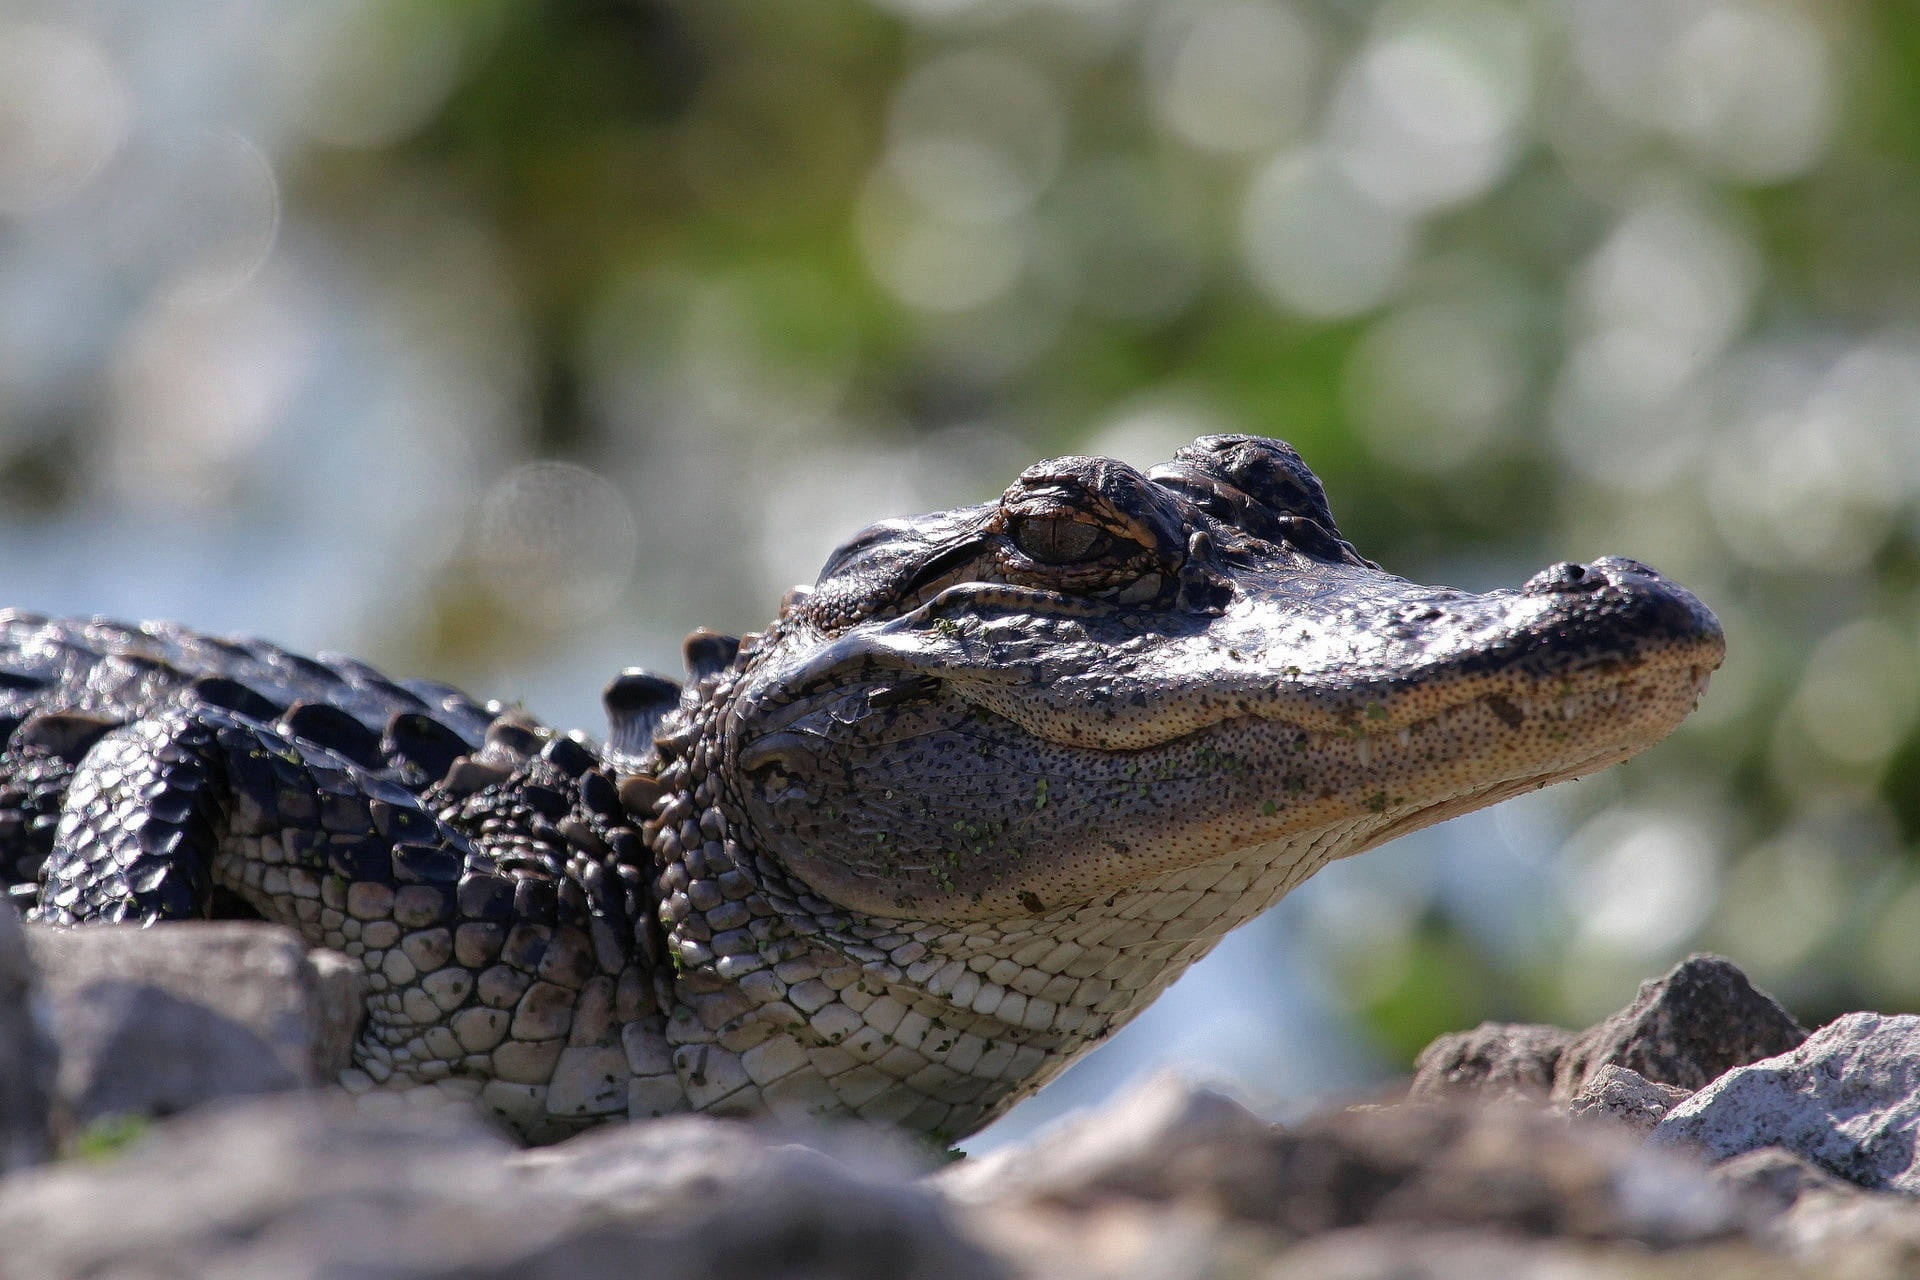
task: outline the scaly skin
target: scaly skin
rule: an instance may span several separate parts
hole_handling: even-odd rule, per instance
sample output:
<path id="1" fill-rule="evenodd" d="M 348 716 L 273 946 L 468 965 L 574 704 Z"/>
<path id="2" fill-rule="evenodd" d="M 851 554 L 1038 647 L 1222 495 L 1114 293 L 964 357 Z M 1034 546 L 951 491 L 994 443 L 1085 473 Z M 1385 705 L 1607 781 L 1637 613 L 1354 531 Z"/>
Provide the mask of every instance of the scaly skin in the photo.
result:
<path id="1" fill-rule="evenodd" d="M 1518 589 L 1477 596 L 1388 576 L 1341 541 L 1317 481 L 1286 445 L 1245 437 L 1206 437 L 1146 476 L 1112 459 L 1062 458 L 1030 467 L 998 502 L 881 524 L 857 536 L 754 637 L 691 636 L 688 687 L 629 671 L 609 685 L 605 750 L 440 686 L 395 686 L 360 665 L 178 631 L 7 616 L 0 632 L 0 871 L 53 922 L 258 914 L 364 960 L 373 989 L 349 1087 L 417 1087 L 477 1098 L 530 1140 L 552 1140 L 599 1121 L 683 1111 L 860 1116 L 951 1139 L 999 1115 L 1145 1006 L 1191 962 L 1325 864 L 1433 822 L 1619 761 L 1660 740 L 1691 710 L 1724 649 L 1718 623 L 1694 597 L 1630 560 L 1554 566 Z"/>

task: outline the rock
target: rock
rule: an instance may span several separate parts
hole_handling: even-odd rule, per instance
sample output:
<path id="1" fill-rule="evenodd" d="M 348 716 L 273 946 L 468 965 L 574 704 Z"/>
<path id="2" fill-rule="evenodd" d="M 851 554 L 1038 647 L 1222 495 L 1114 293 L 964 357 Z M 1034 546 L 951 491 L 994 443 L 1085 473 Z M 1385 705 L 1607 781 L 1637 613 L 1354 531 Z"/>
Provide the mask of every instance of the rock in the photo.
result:
<path id="1" fill-rule="evenodd" d="M 1870 1193 L 1843 1183 L 1837 1188 L 1814 1188 L 1804 1191 L 1790 1208 L 1768 1225 L 1765 1238 L 1782 1253 L 1817 1266 L 1824 1277 L 1896 1277 L 1903 1280 L 1920 1272 L 1920 1207 L 1908 1196 Z"/>
<path id="2" fill-rule="evenodd" d="M 1529 1107 L 1420 1105 L 1352 1111 L 1316 1118 L 1288 1134 L 1288 1151 L 1264 1186 L 1240 1173 L 1239 1203 L 1256 1194 L 1302 1235 L 1318 1229 L 1367 1223 L 1491 1229 L 1513 1234 L 1630 1241 L 1660 1248 L 1736 1236 L 1751 1219 L 1748 1207 L 1690 1163 L 1647 1150 L 1627 1136 L 1594 1126 L 1575 1126 Z"/>
<path id="3" fill-rule="evenodd" d="M 1920 1016 L 1853 1013 L 1836 1020 L 1792 1051 L 1729 1072 L 1678 1107 L 1654 1132 L 1652 1142 L 1695 1149 L 1714 1161 L 1772 1145 L 1780 1145 L 1841 1178 L 1864 1187 L 1920 1194 L 1920 1153 L 1915 1150 L 1920 1128 Z"/>
<path id="4" fill-rule="evenodd" d="M 540 1196 L 563 1194 L 582 1207 L 645 1223 L 673 1226 L 647 1243 L 647 1274 L 750 1278 L 765 1275 L 920 1277 L 962 1280 L 1002 1276 L 1006 1270 L 956 1230 L 948 1204 L 916 1179 L 930 1167 L 930 1156 L 892 1133 L 878 1130 L 814 1131 L 768 1128 L 701 1115 L 681 1115 L 641 1124 L 612 1126 L 509 1158 L 507 1167 Z M 612 1237 L 569 1242 L 547 1257 L 556 1274 L 626 1275 L 634 1256 L 631 1241 Z"/>
<path id="5" fill-rule="evenodd" d="M 1586 1084 L 1569 1101 L 1567 1112 L 1573 1118 L 1609 1121 L 1641 1134 L 1649 1132 L 1664 1119 L 1676 1105 L 1691 1096 L 1691 1092 L 1672 1085 L 1654 1082 L 1627 1068 L 1604 1062 L 1588 1075 Z"/>
<path id="6" fill-rule="evenodd" d="M 509 1160 L 508 1165 L 538 1192 L 568 1195 L 584 1216 L 616 1218 L 620 1225 L 558 1240 L 529 1259 L 534 1274 L 556 1278 L 634 1276 L 636 1258 L 645 1258 L 644 1275 L 734 1280 L 764 1277 L 871 1277 L 875 1280 L 1003 1280 L 1013 1271 L 957 1229 L 951 1208 L 913 1176 L 924 1168 L 893 1135 L 867 1131 L 834 1134 L 782 1132 L 704 1116 L 678 1116 L 658 1121 L 609 1128 Z"/>
<path id="7" fill-rule="evenodd" d="M 1484 1022 L 1471 1031 L 1446 1034 L 1429 1043 L 1416 1060 L 1409 1096 L 1419 1099 L 1474 1096 L 1516 1099 L 1546 1099 L 1552 1088 L 1559 1059 L 1575 1034 L 1555 1026 Z"/>
<path id="8" fill-rule="evenodd" d="M 450 1278 L 465 1280 L 613 1280 L 644 1273 L 652 1280 L 746 1280 L 757 1277 L 901 1277 L 907 1280 L 1004 1280 L 1010 1270 L 950 1229 L 941 1201 L 909 1180 L 876 1181 L 808 1146 L 706 1118 L 610 1130 L 580 1150 L 530 1161 L 473 1118 L 442 1110 L 371 1115 L 340 1098 L 309 1095 L 217 1105 L 163 1125 L 108 1162 L 73 1162 L 0 1181 L 0 1230 L 9 1280 L 107 1274 L 123 1276 Z M 624 1171 L 593 1186 L 575 1183 L 601 1159 Z M 611 1193 L 622 1182 L 653 1189 L 631 1202 Z M 641 1165 L 656 1158 L 667 1173 L 649 1176 Z"/>
<path id="9" fill-rule="evenodd" d="M 1158 1155 L 1166 1149 L 1201 1144 L 1224 1147 L 1265 1143 L 1274 1127 L 1225 1094 L 1171 1072 L 1162 1072 L 1103 1107 L 1063 1118 L 1029 1142 L 956 1164 L 933 1179 L 943 1192 L 964 1201 L 982 1202 L 1019 1197 L 1072 1199 L 1097 1186 L 1103 1194 L 1126 1194 L 1148 1199 L 1164 1198 L 1162 1173 L 1156 1168 Z"/>
<path id="10" fill-rule="evenodd" d="M 80 1119 L 128 1110 L 150 1115 L 210 1101 L 115 1151 L 93 1141 L 77 1157 L 0 1176 L 0 1268 L 10 1280 L 79 1275 L 505 1280 L 566 1280 L 864 1276 L 943 1280 L 1134 1280 L 1231 1275 L 1338 1280 L 1477 1280 L 1490 1275 L 1578 1280 L 1812 1280 L 1913 1275 L 1920 1255 L 1920 1204 L 1855 1184 L 1915 1191 L 1920 1109 L 1920 1019 L 1850 1015 L 1788 1052 L 1730 1070 L 1696 1094 L 1642 1074 L 1635 1060 L 1671 1075 L 1712 1069 L 1712 1035 L 1725 1034 L 1734 1056 L 1797 1027 L 1724 962 L 1699 957 L 1643 989 L 1633 1006 L 1586 1033 L 1491 1024 L 1429 1046 L 1412 1102 L 1335 1111 L 1278 1127 L 1222 1094 L 1168 1076 L 1022 1145 L 925 1175 L 930 1153 L 878 1131 L 788 1132 L 696 1115 L 604 1128 L 538 1151 L 518 1151 L 461 1106 L 426 1107 L 425 1091 L 231 1098 L 321 1080 L 346 1051 L 360 997 L 356 967 L 262 924 L 25 932 L 0 908 L 0 1144 L 18 1113 L 46 1152 L 45 1109 L 6 1065 L 31 1038 L 26 997 L 37 959 L 57 1030 L 70 1046 L 57 1094 Z M 1550 1083 L 1577 1081 L 1565 1118 L 1540 1105 Z"/>
<path id="11" fill-rule="evenodd" d="M 369 986 L 367 970 L 358 960 L 325 948 L 311 948 L 305 958 L 312 975 L 316 1020 L 313 1059 L 315 1075 L 323 1082 L 331 1081 L 352 1065 L 352 1049 L 364 1016 Z"/>
<path id="12" fill-rule="evenodd" d="M 640 1124 L 606 1126 L 553 1145 L 520 1151 L 508 1161 L 508 1168 L 532 1187 L 562 1187 L 568 1195 L 647 1216 L 673 1218 L 706 1212 L 706 1202 L 718 1191 L 764 1177 L 768 1163 L 778 1164 L 789 1178 L 830 1182 L 854 1174 L 863 1180 L 890 1186 L 905 1186 L 930 1169 L 930 1156 L 887 1131 L 863 1129 L 845 1131 L 781 1129 L 687 1113 Z"/>
<path id="13" fill-rule="evenodd" d="M 996 1228 L 1003 1235 L 1066 1213 L 1108 1231 L 1127 1204 L 1171 1206 L 1218 1224 L 1262 1230 L 1284 1242 L 1360 1225 L 1490 1230 L 1519 1235 L 1554 1235 L 1670 1247 L 1738 1236 L 1754 1218 L 1745 1199 L 1713 1182 L 1703 1169 L 1668 1153 L 1649 1152 L 1627 1135 L 1596 1126 L 1574 1126 L 1537 1108 L 1424 1103 L 1356 1109 L 1314 1117 L 1291 1129 L 1268 1125 L 1202 1091 L 1180 1100 L 1160 1085 L 1150 1092 L 973 1170 L 956 1170 L 935 1180 L 970 1203 L 1017 1219 Z M 1102 1126 L 1123 1135 L 1103 1144 Z"/>
<path id="14" fill-rule="evenodd" d="M 1659 979 L 1643 983 L 1633 1004 L 1579 1035 L 1559 1057 L 1552 1096 L 1563 1103 L 1581 1091 L 1595 1071 L 1608 1064 L 1629 1068 L 1650 1081 L 1698 1091 L 1730 1069 L 1790 1050 L 1804 1041 L 1808 1034 L 1769 996 L 1753 987 L 1739 967 L 1718 956 L 1694 955 Z"/>
<path id="15" fill-rule="evenodd" d="M 1476 1232 L 1361 1227 L 1327 1235 L 1285 1251 L 1260 1275 L 1263 1280 L 1622 1280 L 1828 1280 L 1821 1272 L 1803 1267 L 1749 1242 L 1729 1242 L 1655 1253 L 1637 1246 L 1515 1238 Z"/>
<path id="16" fill-rule="evenodd" d="M 1782 1147 L 1770 1146 L 1750 1151 L 1722 1162 L 1711 1170 L 1712 1176 L 1726 1184 L 1743 1188 L 1785 1210 L 1808 1192 L 1825 1191 L 1864 1194 L 1857 1188 Z"/>
<path id="17" fill-rule="evenodd" d="M 1606 1066 L 1625 1067 L 1650 1082 L 1692 1092 L 1731 1068 L 1791 1049 L 1807 1035 L 1772 998 L 1754 988 L 1737 966 L 1719 957 L 1696 954 L 1659 979 L 1643 983 L 1633 1004 L 1579 1034 L 1555 1026 L 1485 1022 L 1471 1031 L 1440 1036 L 1419 1054 L 1408 1096 L 1418 1099 L 1475 1096 L 1490 1099 L 1547 1099 L 1566 1105 Z"/>
<path id="18" fill-rule="evenodd" d="M 7 1274 L 15 1280 L 101 1274 L 136 1276 L 355 1275 L 433 1274 L 403 1266 L 427 1258 L 485 1265 L 500 1254 L 523 1253 L 552 1236 L 540 1228 L 544 1206 L 527 1199 L 508 1214 L 497 1211 L 508 1182 L 500 1163 L 509 1145 L 474 1118 L 365 1116 L 342 1097 L 299 1097 L 214 1107 L 161 1126 L 111 1160 L 65 1162 L 0 1182 L 0 1237 L 7 1241 Z"/>
<path id="19" fill-rule="evenodd" d="M 17 912 L 8 900 L 0 897 L 0 1175 L 43 1161 L 51 1151 L 48 1119 L 56 1052 L 35 1011 L 34 970 Z"/>
<path id="20" fill-rule="evenodd" d="M 306 948 L 291 930 L 263 923 L 226 922 L 63 929 L 28 925 L 27 942 L 38 967 L 60 1056 L 55 1093 L 69 1124 L 79 1127 L 110 1113 L 166 1116 L 213 1099 L 298 1089 L 330 1080 L 342 1055 L 340 1019 L 358 1016 L 359 1001 L 337 965 L 310 965 Z"/>

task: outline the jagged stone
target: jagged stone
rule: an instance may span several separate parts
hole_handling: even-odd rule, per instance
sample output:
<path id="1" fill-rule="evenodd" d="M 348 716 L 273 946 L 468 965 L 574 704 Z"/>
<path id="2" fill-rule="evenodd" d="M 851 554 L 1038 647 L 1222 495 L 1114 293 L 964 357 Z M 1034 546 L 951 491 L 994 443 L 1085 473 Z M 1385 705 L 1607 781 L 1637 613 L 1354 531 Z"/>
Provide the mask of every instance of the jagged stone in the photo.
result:
<path id="1" fill-rule="evenodd" d="M 316 968 L 294 931 L 263 923 L 227 922 L 71 929 L 27 926 L 27 942 L 38 967 L 60 1059 L 55 1089 L 60 1112 L 75 1127 L 109 1114 L 169 1115 L 210 1100 L 296 1089 L 330 1081 L 344 1059 L 361 1003 L 355 978 L 328 961 Z"/>
<path id="2" fill-rule="evenodd" d="M 1808 1035 L 1776 1001 L 1753 986 L 1736 964 L 1717 956 L 1695 954 L 1660 978 L 1643 983 L 1631 1005 L 1579 1035 L 1558 1058 L 1552 1097 L 1564 1103 L 1581 1091 L 1595 1071 L 1608 1064 L 1629 1068 L 1650 1081 L 1698 1091 L 1730 1069 L 1790 1050 L 1804 1041 Z"/>
<path id="3" fill-rule="evenodd" d="M 1568 1103 L 1567 1113 L 1574 1118 L 1607 1121 L 1641 1133 L 1650 1132 L 1681 1102 L 1691 1095 L 1691 1091 L 1671 1085 L 1650 1081 L 1631 1069 L 1605 1062 L 1589 1074 L 1586 1083 Z"/>
<path id="4" fill-rule="evenodd" d="M 0 897 L 0 1175 L 44 1160 L 50 1152 L 48 1113 L 55 1062 L 55 1049 L 34 1011 L 34 971 L 17 912 L 10 902 Z"/>
<path id="5" fill-rule="evenodd" d="M 1653 1133 L 1654 1143 L 1695 1149 L 1714 1161 L 1776 1144 L 1841 1178 L 1864 1187 L 1920 1194 L 1920 1154 L 1915 1148 L 1920 1131 L 1920 1016 L 1853 1013 L 1836 1020 L 1792 1051 L 1730 1071 L 1677 1108 Z"/>
<path id="6" fill-rule="evenodd" d="M 1544 1099 L 1550 1094 L 1560 1056 L 1573 1041 L 1575 1033 L 1550 1025 L 1484 1022 L 1471 1031 L 1444 1034 L 1426 1047 L 1416 1060 L 1409 1095 L 1418 1099 L 1477 1096 L 1487 1098 Z"/>

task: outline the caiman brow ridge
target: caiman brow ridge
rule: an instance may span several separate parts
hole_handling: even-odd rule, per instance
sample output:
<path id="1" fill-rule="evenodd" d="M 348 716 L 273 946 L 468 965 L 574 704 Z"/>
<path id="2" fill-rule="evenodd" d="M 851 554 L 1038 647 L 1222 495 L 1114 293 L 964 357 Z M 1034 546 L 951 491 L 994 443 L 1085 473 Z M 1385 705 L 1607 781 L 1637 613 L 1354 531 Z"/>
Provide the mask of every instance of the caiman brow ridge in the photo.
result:
<path id="1" fill-rule="evenodd" d="M 630 668 L 608 683 L 605 744 L 432 682 L 390 679 L 359 662 L 174 627 L 0 612 L 0 871 L 14 900 L 54 924 L 258 915 L 360 961 L 371 989 L 346 1086 L 474 1099 L 531 1142 L 553 1140 L 602 1122 L 684 1112 L 868 1118 L 951 1141 L 993 1119 L 1141 1010 L 1194 960 L 1323 866 L 1406 831 L 1626 759 L 1670 733 L 1695 705 L 1724 651 L 1719 623 L 1691 594 L 1630 559 L 1554 565 L 1515 589 L 1476 595 L 1392 577 L 1342 539 L 1319 482 L 1285 443 L 1249 436 L 1207 436 L 1145 474 L 1111 458 L 1061 457 L 1028 467 L 998 501 L 882 523 L 857 534 L 753 636 L 690 635 L 684 682 Z"/>

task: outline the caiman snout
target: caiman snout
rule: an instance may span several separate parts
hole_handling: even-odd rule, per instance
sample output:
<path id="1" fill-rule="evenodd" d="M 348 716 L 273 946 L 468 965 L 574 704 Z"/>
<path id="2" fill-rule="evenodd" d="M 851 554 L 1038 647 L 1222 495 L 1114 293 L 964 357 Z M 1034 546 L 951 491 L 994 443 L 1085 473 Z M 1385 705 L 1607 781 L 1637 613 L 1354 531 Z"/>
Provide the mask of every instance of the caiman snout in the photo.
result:
<path id="1" fill-rule="evenodd" d="M 1690 663 L 1711 669 L 1718 666 L 1724 653 L 1724 633 L 1715 615 L 1692 593 L 1663 577 L 1657 570 L 1630 558 L 1606 556 L 1587 564 L 1565 561 L 1542 570 L 1522 585 L 1521 596 L 1553 605 L 1542 621 L 1549 625 L 1548 635 L 1561 646 L 1591 642 L 1590 632 L 1611 636 L 1639 651 L 1647 646 L 1683 648 Z"/>

